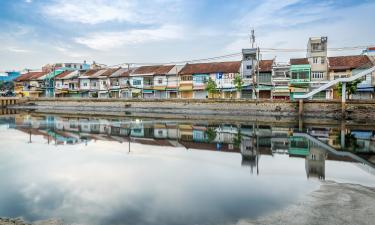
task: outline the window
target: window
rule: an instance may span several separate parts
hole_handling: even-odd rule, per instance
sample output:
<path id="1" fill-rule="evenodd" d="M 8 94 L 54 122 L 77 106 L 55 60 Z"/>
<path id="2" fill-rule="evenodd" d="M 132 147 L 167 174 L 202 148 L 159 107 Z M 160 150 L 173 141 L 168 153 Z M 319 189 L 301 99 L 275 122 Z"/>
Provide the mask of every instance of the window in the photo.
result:
<path id="1" fill-rule="evenodd" d="M 184 75 L 186 76 L 182 76 L 181 79 L 183 81 L 191 81 L 192 80 L 192 76 L 188 75 Z"/>
<path id="2" fill-rule="evenodd" d="M 325 58 L 323 57 L 321 57 L 321 64 L 325 64 Z"/>
<path id="3" fill-rule="evenodd" d="M 83 86 L 86 87 L 89 85 L 87 83 L 83 83 Z"/>
<path id="4" fill-rule="evenodd" d="M 315 79 L 323 79 L 324 77 L 324 73 L 322 72 L 312 72 L 312 78 Z"/>
<path id="5" fill-rule="evenodd" d="M 252 65 L 248 65 L 247 64 L 246 69 L 251 70 L 252 69 Z"/>
<path id="6" fill-rule="evenodd" d="M 133 85 L 141 85 L 141 80 L 133 80 Z"/>
<path id="7" fill-rule="evenodd" d="M 319 58 L 318 57 L 314 57 L 313 60 L 313 64 L 318 64 L 318 60 Z"/>
<path id="8" fill-rule="evenodd" d="M 161 78 L 158 79 L 158 84 L 162 84 L 163 83 L 163 79 Z"/>
<path id="9" fill-rule="evenodd" d="M 93 82 L 93 87 L 96 87 L 97 85 L 97 83 L 95 82 Z"/>

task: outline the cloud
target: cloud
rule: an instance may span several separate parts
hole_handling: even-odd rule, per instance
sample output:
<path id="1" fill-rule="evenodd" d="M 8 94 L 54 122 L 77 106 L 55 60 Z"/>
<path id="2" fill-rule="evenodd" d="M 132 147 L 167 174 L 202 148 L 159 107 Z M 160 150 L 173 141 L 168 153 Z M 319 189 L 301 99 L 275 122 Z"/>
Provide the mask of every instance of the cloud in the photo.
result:
<path id="1" fill-rule="evenodd" d="M 48 5 L 43 8 L 43 12 L 49 17 L 70 22 L 75 22 L 93 25 L 108 22 L 114 22 L 112 21 L 146 24 L 156 23 L 155 21 L 161 22 L 165 17 L 165 19 L 178 9 L 178 4 L 182 1 L 178 0 L 126 0 L 128 1 L 120 0 L 113 0 L 109 1 L 105 0 L 82 0 L 78 1 L 74 0 L 55 0 L 52 4 Z"/>
<path id="2" fill-rule="evenodd" d="M 15 47 L 7 47 L 6 50 L 14 53 L 27 53 L 31 52 L 30 50 L 26 49 L 19 48 Z"/>
<path id="3" fill-rule="evenodd" d="M 86 46 L 92 49 L 99 50 L 107 50 L 126 45 L 132 45 L 136 44 L 153 42 L 170 40 L 179 39 L 183 39 L 183 30 L 181 27 L 169 25 L 165 25 L 158 28 L 148 29 L 137 29 L 121 32 L 101 32 L 93 33 L 80 37 L 74 38 L 75 42 Z"/>

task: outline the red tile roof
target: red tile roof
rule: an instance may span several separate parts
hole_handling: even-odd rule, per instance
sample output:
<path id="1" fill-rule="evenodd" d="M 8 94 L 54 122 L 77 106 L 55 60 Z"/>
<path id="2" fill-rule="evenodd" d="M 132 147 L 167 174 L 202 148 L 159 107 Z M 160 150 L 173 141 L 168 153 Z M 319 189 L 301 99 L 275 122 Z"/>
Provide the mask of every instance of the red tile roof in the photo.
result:
<path id="1" fill-rule="evenodd" d="M 290 59 L 290 65 L 302 65 L 309 64 L 308 59 L 306 58 L 292 58 L 294 59 Z"/>
<path id="2" fill-rule="evenodd" d="M 81 75 L 84 76 L 89 76 L 93 75 L 101 69 L 89 69 L 91 70 L 87 70 L 84 74 Z"/>
<path id="3" fill-rule="evenodd" d="M 272 67 L 274 62 L 274 60 L 261 60 L 259 63 L 259 72 L 270 72 L 272 71 Z"/>
<path id="4" fill-rule="evenodd" d="M 71 71 L 64 71 L 64 72 L 60 74 L 55 77 L 56 79 L 60 79 L 65 77 L 71 73 L 73 72 Z"/>
<path id="5" fill-rule="evenodd" d="M 100 77 L 108 77 L 118 70 L 122 68 L 109 68 L 111 69 L 106 69 L 106 70 L 102 75 L 101 73 Z"/>
<path id="6" fill-rule="evenodd" d="M 122 68 L 113 73 L 110 77 L 128 77 L 130 74 L 131 73 L 135 70 L 133 69 L 129 69 L 129 70 L 126 68 Z"/>
<path id="7" fill-rule="evenodd" d="M 143 66 L 135 69 L 134 74 L 151 74 L 155 75 L 162 74 L 166 74 L 175 66 L 173 65 L 158 65 L 154 66 Z"/>
<path id="8" fill-rule="evenodd" d="M 14 80 L 17 82 L 28 81 L 34 79 L 36 79 L 46 74 L 46 72 L 29 72 L 20 76 L 16 79 Z"/>
<path id="9" fill-rule="evenodd" d="M 183 75 L 186 74 L 199 74 L 220 73 L 238 73 L 240 69 L 241 63 L 240 61 L 235 61 L 231 62 L 220 62 L 206 63 L 188 64 L 181 70 L 179 74 Z"/>
<path id="10" fill-rule="evenodd" d="M 342 56 L 332 57 L 328 57 L 329 69 L 332 70 L 340 70 L 353 69 L 363 67 L 370 67 L 373 65 L 370 60 L 368 56 L 364 55 L 355 55 L 351 56 Z"/>

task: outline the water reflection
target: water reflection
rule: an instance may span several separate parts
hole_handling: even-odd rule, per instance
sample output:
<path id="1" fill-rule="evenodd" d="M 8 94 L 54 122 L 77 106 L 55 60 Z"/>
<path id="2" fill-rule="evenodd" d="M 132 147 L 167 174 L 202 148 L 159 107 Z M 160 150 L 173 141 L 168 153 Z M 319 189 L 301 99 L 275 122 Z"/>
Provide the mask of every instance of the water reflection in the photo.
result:
<path id="1" fill-rule="evenodd" d="M 210 123 L 206 121 L 166 121 L 146 119 L 112 118 L 101 118 L 43 115 L 32 116 L 27 114 L 1 120 L 0 138 L 3 147 L 0 153 L 0 179 L 9 181 L 0 184 L 0 216 L 23 217 L 30 221 L 54 217 L 63 219 L 69 223 L 92 224 L 234 224 L 242 219 L 253 218 L 281 209 L 316 188 L 323 179 L 375 186 L 375 177 L 371 175 L 374 151 L 374 131 L 335 127 L 307 127 L 300 132 L 300 126 L 286 125 L 270 125 L 254 122 L 233 124 L 225 123 Z M 337 154 L 344 151 L 359 157 L 362 161 L 347 155 Z M 341 149 L 342 134 L 344 134 L 346 149 Z"/>
<path id="2" fill-rule="evenodd" d="M 136 119 L 79 118 L 73 117 L 48 116 L 33 117 L 29 115 L 14 117 L 14 120 L 4 121 L 12 127 L 29 134 L 28 142 L 32 143 L 32 136 L 42 136 L 47 140 L 46 144 L 63 145 L 69 145 L 86 144 L 98 140 L 123 143 L 128 143 L 128 151 L 131 151 L 131 143 L 155 146 L 182 147 L 189 149 L 240 153 L 242 158 L 241 165 L 250 168 L 251 173 L 259 174 L 259 163 L 261 155 L 286 154 L 290 157 L 298 157 L 306 159 L 306 171 L 307 177 L 325 178 L 325 160 L 332 160 L 356 162 L 356 160 L 349 157 L 344 157 L 333 154 L 328 154 L 320 145 L 316 145 L 306 138 L 293 134 L 302 130 L 291 126 L 278 126 L 262 125 L 257 123 L 243 124 L 210 124 L 206 122 L 184 121 L 159 121 Z M 325 128 L 319 127 L 308 127 L 303 131 L 320 142 L 328 145 L 336 150 L 352 152 L 364 159 L 367 165 L 373 166 L 375 147 L 375 130 L 366 130 L 348 129 L 342 126 Z"/>

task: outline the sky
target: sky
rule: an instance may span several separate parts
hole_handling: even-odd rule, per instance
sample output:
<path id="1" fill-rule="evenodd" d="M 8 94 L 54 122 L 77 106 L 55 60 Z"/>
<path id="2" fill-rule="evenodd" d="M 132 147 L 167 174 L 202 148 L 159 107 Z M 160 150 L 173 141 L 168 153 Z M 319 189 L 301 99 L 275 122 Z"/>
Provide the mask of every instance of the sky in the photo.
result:
<path id="1" fill-rule="evenodd" d="M 262 48 L 306 48 L 308 37 L 328 36 L 328 47 L 364 46 L 375 45 L 375 31 L 374 27 L 375 15 L 375 0 L 231 0 L 69 0 L 0 0 L 0 25 L 1 29 L 0 42 L 0 71 L 8 70 L 37 69 L 47 63 L 64 62 L 95 62 L 110 65 L 125 63 L 162 63 L 206 58 L 241 52 L 242 48 L 250 47 L 249 33 L 251 29 L 255 29 L 256 45 Z M 291 57 L 305 57 L 305 52 L 287 53 L 272 53 L 263 53 L 261 58 L 270 59 L 276 57 L 277 61 L 286 62 Z M 360 54 L 359 50 L 352 52 L 329 52 L 330 55 Z"/>

